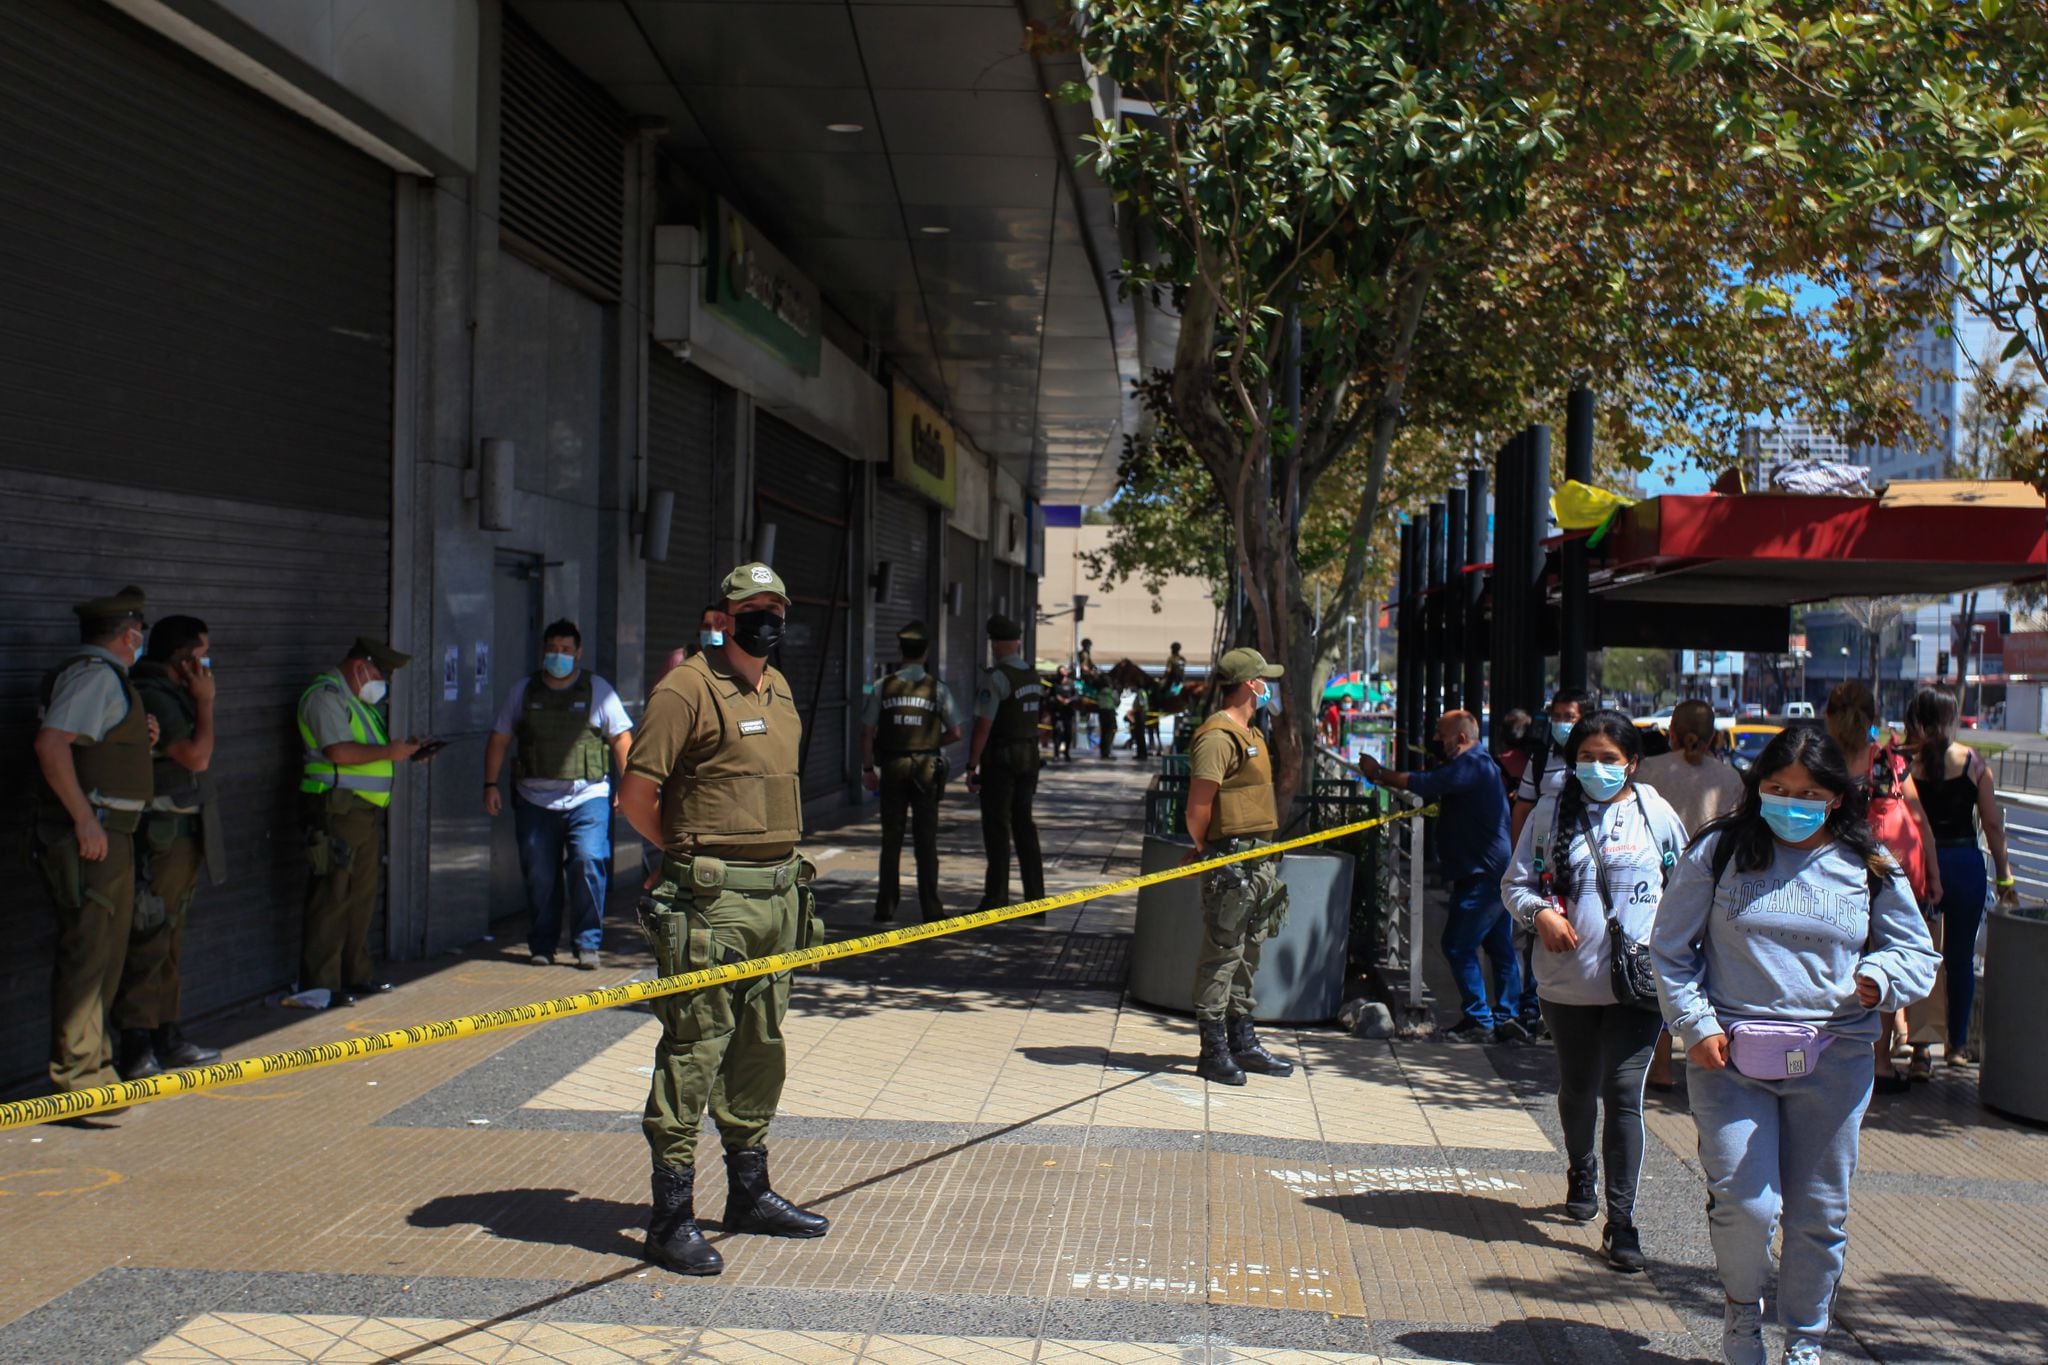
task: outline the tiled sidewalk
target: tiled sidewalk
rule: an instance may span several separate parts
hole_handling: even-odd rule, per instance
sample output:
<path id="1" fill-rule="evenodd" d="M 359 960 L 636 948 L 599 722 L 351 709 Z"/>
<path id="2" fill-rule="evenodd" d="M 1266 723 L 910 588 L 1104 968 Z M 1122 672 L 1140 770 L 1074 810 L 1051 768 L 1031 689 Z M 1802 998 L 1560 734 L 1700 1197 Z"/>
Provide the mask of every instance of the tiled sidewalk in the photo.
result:
<path id="1" fill-rule="evenodd" d="M 639 1122 L 655 1025 L 644 1011 L 618 1010 L 137 1109 L 96 1131 L 50 1128 L 0 1135 L 1 1361 L 1211 1361 L 1701 1361 L 1715 1358 L 1718 1306 L 1683 1104 L 1654 1102 L 1642 1217 L 1652 1273 L 1619 1278 L 1597 1259 L 1597 1229 L 1564 1222 L 1547 1053 L 1359 1042 L 1330 1031 L 1276 1032 L 1268 1040 L 1302 1065 L 1291 1079 L 1209 1088 L 1192 1075 L 1190 1023 L 1130 1005 L 1121 995 L 1132 907 L 1126 900 L 1055 913 L 1046 927 L 1002 927 L 843 963 L 800 979 L 788 1024 L 792 1075 L 773 1143 L 778 1184 L 836 1220 L 823 1242 L 724 1239 L 730 1269 L 716 1281 L 682 1280 L 638 1261 L 648 1184 Z M 1848 1359 L 2048 1361 L 2048 1136 L 1985 1118 L 1959 1078 L 1945 1078 L 1873 1118 L 1856 1203 L 1840 1346 Z M 574 991 L 591 977 L 528 967 L 500 945 L 479 944 L 342 1018 L 254 1012 L 206 1031 L 241 1031 L 243 1055 Z M 1136 868 L 1137 765 L 1087 762 L 1049 772 L 1040 802 L 1053 888 L 1083 886 Z M 876 831 L 869 820 L 815 838 L 835 938 L 864 931 L 871 908 Z M 948 904 L 971 905 L 979 886 L 978 828 L 964 792 L 949 799 L 943 830 Z M 635 932 L 619 922 L 615 980 L 647 971 Z M 723 1177 L 715 1158 L 703 1168 L 699 1208 L 721 1210 Z"/>

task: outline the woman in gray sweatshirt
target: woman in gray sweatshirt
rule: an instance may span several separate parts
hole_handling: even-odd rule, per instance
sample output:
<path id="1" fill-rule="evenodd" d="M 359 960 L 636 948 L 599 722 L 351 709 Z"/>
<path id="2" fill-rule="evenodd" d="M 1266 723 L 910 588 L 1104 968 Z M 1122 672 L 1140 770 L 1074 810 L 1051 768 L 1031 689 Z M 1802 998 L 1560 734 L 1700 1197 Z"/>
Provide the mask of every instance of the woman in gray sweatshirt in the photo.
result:
<path id="1" fill-rule="evenodd" d="M 1705 829 L 1679 866 L 1659 906 L 1651 941 L 1664 1017 L 1690 1062 L 1689 1093 L 1709 1195 L 1710 1234 L 1727 1300 L 1722 1347 L 1729 1365 L 1763 1365 L 1762 1304 L 1774 1224 L 1784 1231 L 1778 1306 L 1790 1365 L 1817 1365 L 1843 1263 L 1849 1186 L 1857 1161 L 1860 1122 L 1873 1090 L 1873 1050 L 1883 1011 L 1901 1008 L 1931 991 L 1938 958 L 1904 875 L 1872 836 L 1865 820 L 1864 797 L 1835 742 L 1820 727 L 1803 723 L 1779 733 L 1752 764 L 1739 810 Z"/>

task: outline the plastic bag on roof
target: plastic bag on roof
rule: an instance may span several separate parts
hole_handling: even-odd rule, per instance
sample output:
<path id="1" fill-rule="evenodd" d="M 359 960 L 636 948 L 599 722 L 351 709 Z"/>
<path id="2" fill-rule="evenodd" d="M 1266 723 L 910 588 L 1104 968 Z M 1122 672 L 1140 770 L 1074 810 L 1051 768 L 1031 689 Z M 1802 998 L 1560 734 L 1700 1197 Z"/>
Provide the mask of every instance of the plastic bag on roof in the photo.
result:
<path id="1" fill-rule="evenodd" d="M 1557 525 L 1564 530 L 1586 530 L 1600 526 L 1620 510 L 1633 505 L 1634 500 L 1613 492 L 1574 480 L 1565 480 L 1551 496 L 1551 510 Z"/>
<path id="2" fill-rule="evenodd" d="M 1876 496 L 1869 482 L 1870 468 L 1839 462 L 1817 460 L 1800 460 L 1786 462 L 1772 467 L 1768 481 L 1771 492 L 1856 497 Z"/>

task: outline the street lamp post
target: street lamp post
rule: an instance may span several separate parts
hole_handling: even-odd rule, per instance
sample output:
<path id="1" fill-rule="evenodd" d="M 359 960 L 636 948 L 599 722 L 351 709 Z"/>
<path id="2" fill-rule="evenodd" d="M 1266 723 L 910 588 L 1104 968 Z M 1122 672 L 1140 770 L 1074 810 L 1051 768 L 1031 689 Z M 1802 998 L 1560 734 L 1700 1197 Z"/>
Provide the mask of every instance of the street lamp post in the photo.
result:
<path id="1" fill-rule="evenodd" d="M 1978 624 L 1971 627 L 1977 654 L 1976 674 L 1977 678 L 1977 706 L 1973 714 L 1977 715 L 1979 728 L 1984 726 L 1983 703 L 1984 669 L 1983 652 L 1986 629 L 1984 625 Z"/>

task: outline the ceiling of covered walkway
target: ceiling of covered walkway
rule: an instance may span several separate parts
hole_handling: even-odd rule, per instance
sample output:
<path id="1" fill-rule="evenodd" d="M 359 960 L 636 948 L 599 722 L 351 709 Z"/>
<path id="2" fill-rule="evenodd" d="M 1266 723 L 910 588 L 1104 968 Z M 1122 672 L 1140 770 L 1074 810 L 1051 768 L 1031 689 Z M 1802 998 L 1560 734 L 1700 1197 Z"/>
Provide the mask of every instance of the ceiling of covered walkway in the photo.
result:
<path id="1" fill-rule="evenodd" d="M 1117 299 L 1112 276 L 1121 258 L 1107 190 L 1075 160 L 1086 151 L 1089 108 L 1058 103 L 1047 94 L 1084 75 L 1077 57 L 1026 50 L 1027 24 L 1053 24 L 1060 12 L 1050 0 L 942 0 L 938 3 L 720 3 L 703 0 L 512 0 L 513 9 L 629 112 L 665 123 L 664 149 L 699 182 L 727 197 L 818 283 L 829 303 L 883 352 L 890 364 L 949 412 L 974 445 L 1049 503 L 1101 502 L 1112 490 L 1138 347 L 1131 307 Z"/>

